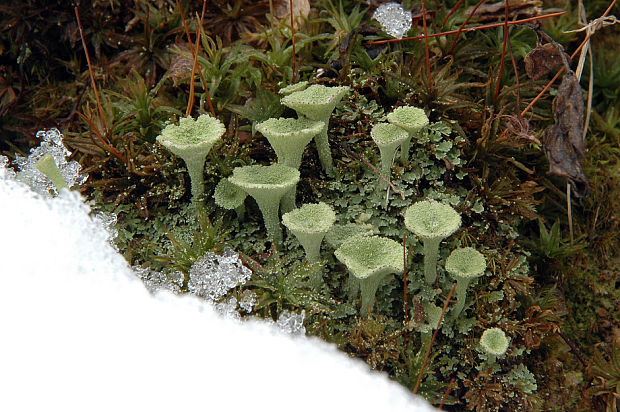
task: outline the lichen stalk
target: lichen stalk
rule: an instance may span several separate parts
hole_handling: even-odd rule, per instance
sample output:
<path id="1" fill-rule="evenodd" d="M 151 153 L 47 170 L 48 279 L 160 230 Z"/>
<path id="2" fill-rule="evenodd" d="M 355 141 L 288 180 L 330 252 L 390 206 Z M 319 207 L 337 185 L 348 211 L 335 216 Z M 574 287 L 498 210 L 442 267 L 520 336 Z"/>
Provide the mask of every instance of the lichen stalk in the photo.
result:
<path id="1" fill-rule="evenodd" d="M 457 279 L 457 284 L 455 292 L 456 297 L 457 301 L 455 305 L 452 310 L 452 314 L 453 318 L 458 317 L 464 308 L 466 300 L 467 291 L 470 280 L 465 278 L 460 278 L 462 279 Z"/>
<path id="2" fill-rule="evenodd" d="M 331 149 L 329 145 L 328 136 L 328 126 L 329 118 L 326 119 L 320 119 L 325 122 L 325 126 L 321 130 L 321 132 L 314 137 L 315 142 L 317 147 L 317 150 L 321 164 L 327 174 L 333 174 L 333 160 L 331 154 Z"/>
<path id="3" fill-rule="evenodd" d="M 435 282 L 437 275 L 437 271 L 436 269 L 439 249 L 439 245 L 442 239 L 438 238 L 439 239 L 426 239 L 423 241 L 424 261 L 424 270 L 425 280 L 427 284 L 432 284 Z"/>
<path id="4" fill-rule="evenodd" d="M 282 230 L 278 216 L 279 212 L 279 202 L 270 202 L 255 198 L 256 201 L 263 216 L 264 224 L 266 228 L 268 238 L 274 242 L 278 248 L 282 248 L 283 240 Z"/>

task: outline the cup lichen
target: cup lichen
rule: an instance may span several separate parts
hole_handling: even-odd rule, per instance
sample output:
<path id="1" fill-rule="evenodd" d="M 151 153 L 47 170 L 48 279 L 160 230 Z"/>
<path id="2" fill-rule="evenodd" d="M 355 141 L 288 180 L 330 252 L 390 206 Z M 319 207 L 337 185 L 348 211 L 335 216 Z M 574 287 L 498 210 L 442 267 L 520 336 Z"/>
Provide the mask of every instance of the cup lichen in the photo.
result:
<path id="1" fill-rule="evenodd" d="M 437 276 L 436 267 L 439 249 L 439 245 L 441 241 L 454 233 L 461 226 L 461 217 L 452 207 L 434 200 L 426 200 L 415 203 L 408 207 L 404 214 L 404 221 L 406 227 L 423 241 L 424 253 L 424 273 L 427 284 L 433 284 Z"/>
<path id="2" fill-rule="evenodd" d="M 280 247 L 282 246 L 282 232 L 278 215 L 280 202 L 283 196 L 290 190 L 294 189 L 300 178 L 299 170 L 277 163 L 268 166 L 256 165 L 238 167 L 233 170 L 233 174 L 229 179 L 231 183 L 235 184 L 255 199 L 262 213 L 268 237 Z"/>
<path id="3" fill-rule="evenodd" d="M 449 273 L 456 279 L 457 283 L 455 294 L 457 298 L 457 302 L 452 311 L 452 316 L 457 317 L 463 309 L 465 304 L 467 288 L 471 280 L 483 275 L 486 268 L 486 261 L 483 255 L 476 250 L 470 247 L 454 249 L 446 260 L 445 269 Z"/>
<path id="4" fill-rule="evenodd" d="M 174 154 L 182 158 L 185 162 L 190 176 L 191 184 L 192 202 L 199 202 L 200 198 L 204 192 L 204 183 L 203 170 L 206 157 L 212 147 L 221 137 L 225 131 L 224 125 L 217 119 L 206 114 L 204 114 L 195 119 L 189 117 L 181 118 L 178 125 L 172 124 L 168 124 L 161 132 L 156 140 Z"/>
<path id="5" fill-rule="evenodd" d="M 329 119 L 335 107 L 350 89 L 348 86 L 330 87 L 322 85 L 313 85 L 303 90 L 294 92 L 282 98 L 281 103 L 295 110 L 300 117 L 304 116 L 312 120 L 316 120 L 324 122 L 324 126 L 320 132 L 315 138 L 317 149 L 321 163 L 325 171 L 330 174 L 333 172 L 333 162 L 327 134 Z"/>
<path id="6" fill-rule="evenodd" d="M 370 133 L 371 137 L 378 147 L 379 147 L 381 159 L 381 171 L 385 178 L 389 180 L 391 179 L 391 168 L 395 153 L 397 149 L 409 136 L 405 130 L 397 126 L 387 123 L 378 123 L 373 126 Z M 382 179 L 380 179 L 380 187 L 384 187 L 388 184 Z"/>
<path id="7" fill-rule="evenodd" d="M 351 275 L 359 280 L 362 297 L 361 313 L 367 313 L 374 304 L 376 291 L 382 280 L 389 274 L 400 273 L 404 272 L 404 255 L 402 246 L 394 240 L 377 236 L 355 236 L 344 242 L 334 253 L 341 262 L 346 265 Z"/>
<path id="8" fill-rule="evenodd" d="M 407 131 L 408 135 L 408 138 L 404 140 L 401 146 L 401 161 L 403 164 L 408 162 L 409 151 L 412 138 L 418 134 L 422 128 L 429 124 L 429 120 L 425 113 L 422 109 L 410 106 L 404 106 L 395 109 L 394 111 L 388 114 L 387 118 L 388 122 L 397 126 Z"/>

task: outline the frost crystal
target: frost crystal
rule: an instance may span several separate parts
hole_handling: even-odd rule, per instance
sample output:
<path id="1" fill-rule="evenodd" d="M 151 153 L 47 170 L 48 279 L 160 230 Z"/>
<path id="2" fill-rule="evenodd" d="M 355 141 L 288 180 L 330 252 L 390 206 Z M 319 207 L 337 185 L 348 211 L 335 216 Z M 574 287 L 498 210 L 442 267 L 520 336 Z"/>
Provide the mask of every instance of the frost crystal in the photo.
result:
<path id="1" fill-rule="evenodd" d="M 237 310 L 237 301 L 234 296 L 222 302 L 215 304 L 215 311 L 224 317 L 229 319 L 240 320 L 240 315 Z"/>
<path id="2" fill-rule="evenodd" d="M 239 302 L 239 305 L 241 309 L 248 313 L 251 313 L 253 309 L 257 302 L 257 295 L 253 292 L 249 290 L 245 290 L 241 295 L 241 298 Z"/>
<path id="3" fill-rule="evenodd" d="M 383 30 L 392 36 L 400 39 L 412 28 L 412 17 L 411 12 L 406 10 L 398 3 L 393 2 L 383 4 L 377 8 L 373 16 L 381 25 Z"/>
<path id="4" fill-rule="evenodd" d="M 63 136 L 58 129 L 53 128 L 46 131 L 44 130 L 37 132 L 36 137 L 42 141 L 38 147 L 31 149 L 29 157 L 17 155 L 15 160 L 20 170 L 17 176 L 18 180 L 28 184 L 35 191 L 43 195 L 49 196 L 50 193 L 57 194 L 56 186 L 42 173 L 36 167 L 37 162 L 47 153 L 51 155 L 68 187 L 82 184 L 87 179 L 87 175 L 80 173 L 81 166 L 75 161 L 66 161 L 71 154 L 62 143 Z"/>
<path id="5" fill-rule="evenodd" d="M 305 311 L 303 311 L 299 314 L 294 313 L 287 310 L 283 310 L 277 320 L 276 325 L 283 331 L 289 334 L 299 334 L 304 335 L 306 331 L 304 325 L 303 327 L 303 322 L 305 318 Z"/>
<path id="6" fill-rule="evenodd" d="M 184 276 L 182 272 L 178 271 L 167 273 L 158 272 L 148 268 L 143 268 L 139 266 L 133 266 L 132 268 L 137 277 L 141 279 L 145 285 L 146 288 L 152 293 L 160 289 L 168 290 L 176 294 L 180 294 Z"/>
<path id="7" fill-rule="evenodd" d="M 194 294 L 212 301 L 216 301 L 223 296 L 231 289 L 239 285 L 243 285 L 249 280 L 252 273 L 251 270 L 244 266 L 236 252 L 229 248 L 225 248 L 220 256 L 210 251 L 195 262 L 190 270 L 188 288 Z"/>
<path id="8" fill-rule="evenodd" d="M 6 167 L 9 165 L 9 161 L 7 157 L 2 155 L 0 155 L 0 180 L 5 179 L 10 180 L 8 179 L 12 179 L 15 177 L 15 173 L 10 167 Z"/>

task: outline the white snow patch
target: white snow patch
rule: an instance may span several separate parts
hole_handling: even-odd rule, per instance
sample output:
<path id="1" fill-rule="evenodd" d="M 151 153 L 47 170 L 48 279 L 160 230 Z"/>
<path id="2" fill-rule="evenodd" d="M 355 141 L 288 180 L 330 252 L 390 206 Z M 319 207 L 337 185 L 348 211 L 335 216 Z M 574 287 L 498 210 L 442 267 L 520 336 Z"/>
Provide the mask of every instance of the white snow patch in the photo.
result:
<path id="1" fill-rule="evenodd" d="M 267 324 L 255 322 L 238 323 L 218 317 L 209 305 L 195 298 L 162 293 L 153 298 L 121 257 L 106 240 L 109 235 L 89 217 L 87 208 L 75 192 L 64 191 L 58 198 L 44 199 L 22 184 L 0 174 L 0 411 L 186 411 L 193 410 L 216 411 L 268 410 L 275 411 L 430 411 L 434 409 L 383 374 L 374 373 L 361 361 L 350 359 L 333 346 L 313 338 L 286 336 Z"/>

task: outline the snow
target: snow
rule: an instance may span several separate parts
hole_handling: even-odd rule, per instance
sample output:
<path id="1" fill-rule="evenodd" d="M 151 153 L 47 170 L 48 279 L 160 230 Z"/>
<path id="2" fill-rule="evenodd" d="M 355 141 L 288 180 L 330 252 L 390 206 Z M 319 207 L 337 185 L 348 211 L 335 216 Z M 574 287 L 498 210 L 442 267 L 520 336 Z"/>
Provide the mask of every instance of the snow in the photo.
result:
<path id="1" fill-rule="evenodd" d="M 9 176 L 0 163 L 0 411 L 60 410 L 65 411 L 126 411 L 249 410 L 294 411 L 339 410 L 372 411 L 432 411 L 428 404 L 382 374 L 371 372 L 363 362 L 349 358 L 333 346 L 316 339 L 283 334 L 274 326 L 259 322 L 237 322 L 219 317 L 207 303 L 194 297 L 180 297 L 167 292 L 151 295 L 117 251 L 107 242 L 108 233 L 88 215 L 89 209 L 77 193 L 64 190 L 54 199 L 43 198 Z"/>

